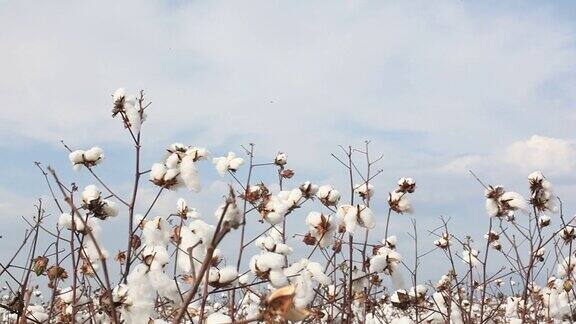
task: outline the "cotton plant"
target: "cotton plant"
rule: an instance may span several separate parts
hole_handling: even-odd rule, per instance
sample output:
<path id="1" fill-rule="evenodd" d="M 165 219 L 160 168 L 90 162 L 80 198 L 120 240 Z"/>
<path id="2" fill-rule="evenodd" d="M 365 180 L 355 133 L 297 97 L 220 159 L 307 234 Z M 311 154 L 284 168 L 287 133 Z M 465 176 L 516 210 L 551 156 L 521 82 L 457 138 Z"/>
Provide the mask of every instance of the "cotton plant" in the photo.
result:
<path id="1" fill-rule="evenodd" d="M 7 283 L 0 291 L 0 321 L 16 323 L 20 314 L 38 322 L 165 323 L 305 322 L 310 323 L 448 323 L 497 322 L 502 323 L 569 322 L 576 305 L 573 299 L 576 261 L 573 245 L 576 234 L 575 220 L 566 216 L 548 178 L 541 172 L 530 173 L 525 196 L 498 186 L 485 186 L 484 204 L 470 205 L 491 217 L 484 219 L 488 228 L 478 237 L 458 233 L 468 230 L 465 226 L 456 231 L 447 228 L 471 215 L 448 215 L 437 228 L 416 229 L 422 223 L 411 202 L 417 186 L 411 177 L 400 178 L 391 192 L 382 194 L 374 189 L 379 178 L 368 149 L 343 148 L 346 156 L 335 160 L 346 167 L 345 183 L 321 184 L 296 176 L 307 173 L 289 169 L 288 153 L 281 151 L 261 157 L 255 154 L 254 145 L 243 146 L 244 157 L 231 153 L 210 159 L 216 170 L 229 184 L 224 198 L 193 195 L 200 190 L 200 164 L 211 156 L 206 148 L 178 143 L 165 146 L 165 155 L 149 167 L 142 165 L 140 152 L 147 149 L 140 137 L 149 104 L 145 103 L 142 92 L 136 97 L 120 89 L 113 94 L 113 116 L 122 120 L 128 138 L 134 145 L 137 167 L 129 176 L 134 179 L 133 187 L 117 189 L 99 174 L 105 153 L 98 147 L 68 152 L 73 169 L 87 168 L 91 182 L 63 179 L 53 167 L 46 170 L 37 164 L 49 181 L 53 206 L 38 204 L 38 214 L 29 219 L 30 227 L 21 255 L 28 249 L 24 263 L 2 262 L 2 279 Z M 388 235 L 391 214 L 407 215 L 397 222 L 413 221 L 414 233 Z M 437 281 L 426 278 L 431 258 L 443 274 Z M 126 224 L 127 230 L 117 231 L 125 240 L 109 240 L 111 228 Z M 494 272 L 503 258 L 506 272 Z M 59 208 L 57 213 L 47 212 L 48 208 Z M 48 247 L 40 244 L 53 238 Z M 243 166 L 248 172 L 236 172 Z M 156 195 L 147 194 L 151 187 Z"/>

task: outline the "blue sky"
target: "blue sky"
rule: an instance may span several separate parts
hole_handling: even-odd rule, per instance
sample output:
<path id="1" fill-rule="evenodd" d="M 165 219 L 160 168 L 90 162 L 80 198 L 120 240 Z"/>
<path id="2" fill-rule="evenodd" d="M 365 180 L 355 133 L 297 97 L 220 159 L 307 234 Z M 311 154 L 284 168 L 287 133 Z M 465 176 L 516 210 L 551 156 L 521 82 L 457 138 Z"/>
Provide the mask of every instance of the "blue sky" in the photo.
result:
<path id="1" fill-rule="evenodd" d="M 239 150 L 241 144 L 256 142 L 260 161 L 271 159 L 277 151 L 286 151 L 297 175 L 292 185 L 308 179 L 321 183 L 330 182 L 344 188 L 345 174 L 330 156 L 339 144 L 361 146 L 364 139 L 372 140 L 372 151 L 384 153 L 383 175 L 376 180 L 376 211 L 384 218 L 386 194 L 400 176 L 413 176 L 420 186 L 414 198 L 415 215 L 424 233 L 442 214 L 453 218 L 456 231 L 481 236 L 487 223 L 483 205 L 482 190 L 466 171 L 473 168 L 487 183 L 500 184 L 525 194 L 527 173 L 540 168 L 551 179 L 570 216 L 574 210 L 576 155 L 574 140 L 576 77 L 576 29 L 573 2 L 429 1 L 401 2 L 361 1 L 140 1 L 56 2 L 0 1 L 0 150 L 0 232 L 11 246 L 13 235 L 24 228 L 18 216 L 31 213 L 33 201 L 48 192 L 32 161 L 55 165 L 67 179 L 76 179 L 81 186 L 91 183 L 86 175 L 72 172 L 60 139 L 75 147 L 87 148 L 97 144 L 105 149 L 107 160 L 98 170 L 121 192 L 128 194 L 131 162 L 129 143 L 118 122 L 110 119 L 110 94 L 120 86 L 134 92 L 144 88 L 153 103 L 144 130 L 144 164 L 150 165 L 160 158 L 163 146 L 176 141 L 207 147 L 216 155 Z M 171 208 L 175 198 L 183 194 L 209 216 L 226 184 L 207 163 L 202 167 L 204 194 L 177 193 L 164 198 L 156 212 L 160 214 Z M 392 229 L 401 236 L 409 229 L 409 217 L 397 217 Z M 155 190 L 146 183 L 143 192 L 151 197 Z M 123 214 L 115 222 L 126 221 Z M 1 248 L 0 259 L 8 249 Z"/>

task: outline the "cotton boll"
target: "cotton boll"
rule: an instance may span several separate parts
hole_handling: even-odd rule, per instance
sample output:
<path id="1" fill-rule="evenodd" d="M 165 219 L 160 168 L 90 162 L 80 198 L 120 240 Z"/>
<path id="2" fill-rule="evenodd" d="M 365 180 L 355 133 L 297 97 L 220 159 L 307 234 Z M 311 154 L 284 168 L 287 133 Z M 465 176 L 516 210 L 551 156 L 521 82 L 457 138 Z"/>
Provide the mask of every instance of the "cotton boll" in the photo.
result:
<path id="1" fill-rule="evenodd" d="M 237 158 L 234 153 L 230 152 L 228 155 L 229 165 L 229 169 L 232 171 L 236 171 L 242 165 L 244 160 L 241 158 Z"/>
<path id="2" fill-rule="evenodd" d="M 319 187 L 317 192 L 316 195 L 320 200 L 323 204 L 331 206 L 336 205 L 340 198 L 340 193 L 329 185 L 324 185 Z"/>
<path id="3" fill-rule="evenodd" d="M 405 192 L 401 192 L 395 191 L 389 194 L 388 200 L 389 206 L 392 210 L 400 214 L 407 213 L 411 213 L 412 211 L 412 207 L 410 202 Z"/>
<path id="4" fill-rule="evenodd" d="M 96 164 L 101 160 L 104 158 L 103 150 L 99 147 L 92 147 L 92 148 L 88 150 L 84 153 L 84 157 L 85 161 L 90 162 Z"/>
<path id="5" fill-rule="evenodd" d="M 165 175 L 167 171 L 167 169 L 165 165 L 160 163 L 156 163 L 152 165 L 150 175 L 150 180 L 154 182 L 163 180 Z"/>
<path id="6" fill-rule="evenodd" d="M 242 220 L 242 214 L 238 208 L 235 202 L 231 202 L 226 204 L 221 205 L 216 211 L 214 215 L 218 220 L 223 216 L 223 221 L 228 223 L 231 227 L 236 228 L 241 224 Z"/>
<path id="7" fill-rule="evenodd" d="M 224 176 L 228 170 L 228 161 L 226 157 L 220 157 L 218 158 L 214 158 L 213 160 L 214 166 L 215 164 L 216 169 L 221 176 Z"/>
<path id="8" fill-rule="evenodd" d="M 84 153 L 86 153 L 82 150 L 77 150 L 75 151 L 74 151 L 69 154 L 69 159 L 71 163 L 75 166 L 75 165 L 84 163 Z"/>
<path id="9" fill-rule="evenodd" d="M 179 169 L 168 169 L 165 174 L 163 180 L 166 182 L 170 182 L 175 180 L 178 175 L 179 175 L 180 171 Z"/>
<path id="10" fill-rule="evenodd" d="M 149 277 L 151 285 L 158 293 L 162 297 L 167 298 L 175 302 L 180 302 L 180 294 L 177 287 L 176 282 L 163 272 L 159 270 L 154 270 L 149 272 Z"/>
<path id="11" fill-rule="evenodd" d="M 200 187 L 200 181 L 198 171 L 195 163 L 192 156 L 185 156 L 182 160 L 180 167 L 180 175 L 186 187 L 190 190 L 195 192 L 199 192 L 201 188 Z"/>
<path id="12" fill-rule="evenodd" d="M 100 198 L 100 192 L 98 188 L 94 185 L 90 185 L 86 187 L 82 193 L 82 200 L 85 205 L 89 205 L 92 201 L 97 200 Z"/>
<path id="13" fill-rule="evenodd" d="M 374 192 L 374 187 L 372 184 L 368 183 L 361 183 L 363 184 L 355 185 L 354 190 L 354 192 L 364 199 L 370 198 L 373 196 Z"/>
<path id="14" fill-rule="evenodd" d="M 170 238 L 170 228 L 168 223 L 162 217 L 157 217 L 152 220 L 146 222 L 142 231 L 145 245 L 161 245 L 165 246 L 168 242 Z"/>
<path id="15" fill-rule="evenodd" d="M 304 197 L 309 198 L 317 194 L 318 189 L 319 189 L 318 185 L 313 184 L 309 181 L 307 181 L 300 185 L 299 189 L 300 189 Z"/>
<path id="16" fill-rule="evenodd" d="M 209 151 L 205 148 L 199 147 L 192 147 L 185 152 L 186 155 L 192 157 L 194 161 L 202 160 L 206 160 L 209 155 Z"/>
<path id="17" fill-rule="evenodd" d="M 238 274 L 235 267 L 226 267 L 220 270 L 220 275 L 219 282 L 222 283 L 230 283 L 236 279 L 238 275 Z"/>
<path id="18" fill-rule="evenodd" d="M 271 269 L 269 273 L 269 277 L 270 283 L 273 287 L 278 288 L 282 287 L 287 285 L 288 283 L 287 277 L 286 277 L 281 269 Z"/>
<path id="19" fill-rule="evenodd" d="M 141 254 L 143 258 L 145 264 L 149 266 L 151 270 L 161 270 L 165 265 L 169 263 L 169 256 L 167 251 L 164 246 L 160 246 L 148 245 L 143 249 Z"/>
<path id="20" fill-rule="evenodd" d="M 102 207 L 105 214 L 109 217 L 114 217 L 118 215 L 118 210 L 117 205 L 114 201 L 108 200 L 103 200 L 103 207 Z"/>
<path id="21" fill-rule="evenodd" d="M 180 158 L 178 154 L 179 153 L 171 153 L 167 158 L 165 162 L 166 167 L 169 169 L 177 169 L 180 163 Z"/>
<path id="22" fill-rule="evenodd" d="M 236 157 L 235 153 L 229 152 L 226 157 L 222 157 L 214 158 L 213 162 L 219 174 L 222 176 L 226 174 L 226 172 L 230 171 L 235 172 L 243 163 L 243 159 Z"/>

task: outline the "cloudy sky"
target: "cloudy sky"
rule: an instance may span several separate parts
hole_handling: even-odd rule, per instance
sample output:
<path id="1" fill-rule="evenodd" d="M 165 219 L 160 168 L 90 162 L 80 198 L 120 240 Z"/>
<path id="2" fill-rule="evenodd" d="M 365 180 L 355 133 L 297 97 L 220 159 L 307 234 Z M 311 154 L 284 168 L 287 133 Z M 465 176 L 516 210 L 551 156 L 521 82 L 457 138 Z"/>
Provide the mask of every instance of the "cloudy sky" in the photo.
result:
<path id="1" fill-rule="evenodd" d="M 570 216 L 576 209 L 576 152 L 574 140 L 576 77 L 576 7 L 571 1 L 548 3 L 536 1 L 416 1 L 412 2 L 352 1 L 61 1 L 41 2 L 0 0 L 0 198 L 0 234 L 11 247 L 24 227 L 18 217 L 32 214 L 34 200 L 46 195 L 45 183 L 32 161 L 56 166 L 65 179 L 85 186 L 92 180 L 85 174 L 72 172 L 60 140 L 80 149 L 98 145 L 104 148 L 108 159 L 99 170 L 119 192 L 128 195 L 133 161 L 130 143 L 118 121 L 110 119 L 111 93 L 120 86 L 133 93 L 143 88 L 152 102 L 144 128 L 144 164 L 150 165 L 161 157 L 164 146 L 175 141 L 208 147 L 214 155 L 240 150 L 240 145 L 255 142 L 259 161 L 267 162 L 279 151 L 288 152 L 290 165 L 297 171 L 291 186 L 308 179 L 344 187 L 346 177 L 338 163 L 329 156 L 341 144 L 361 147 L 364 140 L 372 140 L 372 151 L 384 154 L 383 173 L 376 181 L 376 208 L 383 220 L 387 193 L 400 176 L 413 176 L 418 183 L 414 215 L 394 218 L 393 230 L 401 237 L 409 228 L 411 216 L 417 219 L 424 236 L 440 215 L 451 217 L 457 231 L 481 237 L 487 222 L 480 185 L 466 172 L 471 168 L 487 183 L 500 184 L 526 195 L 526 175 L 540 168 L 552 181 Z M 165 212 L 181 194 L 209 215 L 229 179 L 219 178 L 208 163 L 202 167 L 204 194 L 178 193 L 164 197 L 155 213 Z M 155 189 L 145 183 L 142 194 L 152 196 Z M 127 221 L 124 214 L 116 222 Z"/>

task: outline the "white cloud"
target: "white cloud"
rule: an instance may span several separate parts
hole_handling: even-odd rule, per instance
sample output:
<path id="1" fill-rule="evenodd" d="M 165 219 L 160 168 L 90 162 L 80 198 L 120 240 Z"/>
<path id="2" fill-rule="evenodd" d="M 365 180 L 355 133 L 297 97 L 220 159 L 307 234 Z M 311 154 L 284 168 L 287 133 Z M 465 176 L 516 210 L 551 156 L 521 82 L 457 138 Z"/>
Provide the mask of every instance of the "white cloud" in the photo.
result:
<path id="1" fill-rule="evenodd" d="M 534 135 L 527 140 L 515 142 L 508 147 L 505 154 L 504 160 L 527 172 L 537 170 L 541 170 L 547 174 L 561 174 L 573 171 L 576 165 L 576 148 L 573 141 L 569 140 Z"/>
<path id="2" fill-rule="evenodd" d="M 495 174 L 504 174 L 508 173 L 517 174 L 527 174 L 536 170 L 540 170 L 549 175 L 555 175 L 566 174 L 573 171 L 576 167 L 576 143 L 572 140 L 534 135 L 527 139 L 514 142 L 506 146 L 502 149 L 495 148 L 493 152 L 484 155 L 478 154 L 464 155 L 451 160 L 447 163 L 437 169 L 442 173 L 461 174 L 467 173 L 469 169 L 486 172 L 489 171 Z"/>
<path id="3" fill-rule="evenodd" d="M 119 85 L 134 90 L 146 88 L 153 102 L 145 130 L 145 141 L 165 142 L 176 134 L 185 134 L 183 141 L 206 146 L 252 141 L 258 144 L 260 152 L 288 151 L 293 157 L 306 156 L 313 160 L 324 159 L 337 144 L 359 143 L 369 135 L 362 129 L 418 131 L 433 137 L 431 145 L 454 156 L 468 150 L 470 141 L 484 151 L 497 139 L 511 140 L 523 134 L 536 115 L 541 128 L 556 127 L 557 136 L 566 136 L 571 130 L 561 115 L 574 119 L 568 108 L 558 103 L 575 85 L 565 74 L 573 68 L 576 48 L 572 42 L 573 29 L 544 6 L 515 11 L 510 8 L 481 8 L 465 2 L 352 2 L 287 2 L 251 1 L 247 3 L 225 1 L 197 2 L 168 6 L 156 1 L 39 3 L 17 1 L 1 4 L 0 17 L 1 27 L 11 32 L 0 34 L 0 96 L 2 107 L 0 135 L 11 137 L 1 144 L 18 143 L 17 138 L 24 137 L 55 143 L 60 139 L 84 143 L 116 141 L 122 131 L 119 123 L 110 121 L 110 93 Z M 354 130 L 345 134 L 336 126 L 349 119 L 357 121 Z M 508 129 L 511 117 L 527 126 Z M 486 132 L 486 125 L 507 130 L 502 132 Z M 542 115 L 542 107 L 559 111 Z M 555 88 L 553 97 L 546 88 Z"/>
<path id="4" fill-rule="evenodd" d="M 478 165 L 484 158 L 480 155 L 464 155 L 455 159 L 440 167 L 440 171 L 445 173 L 462 174 L 466 173 L 474 167 Z"/>

